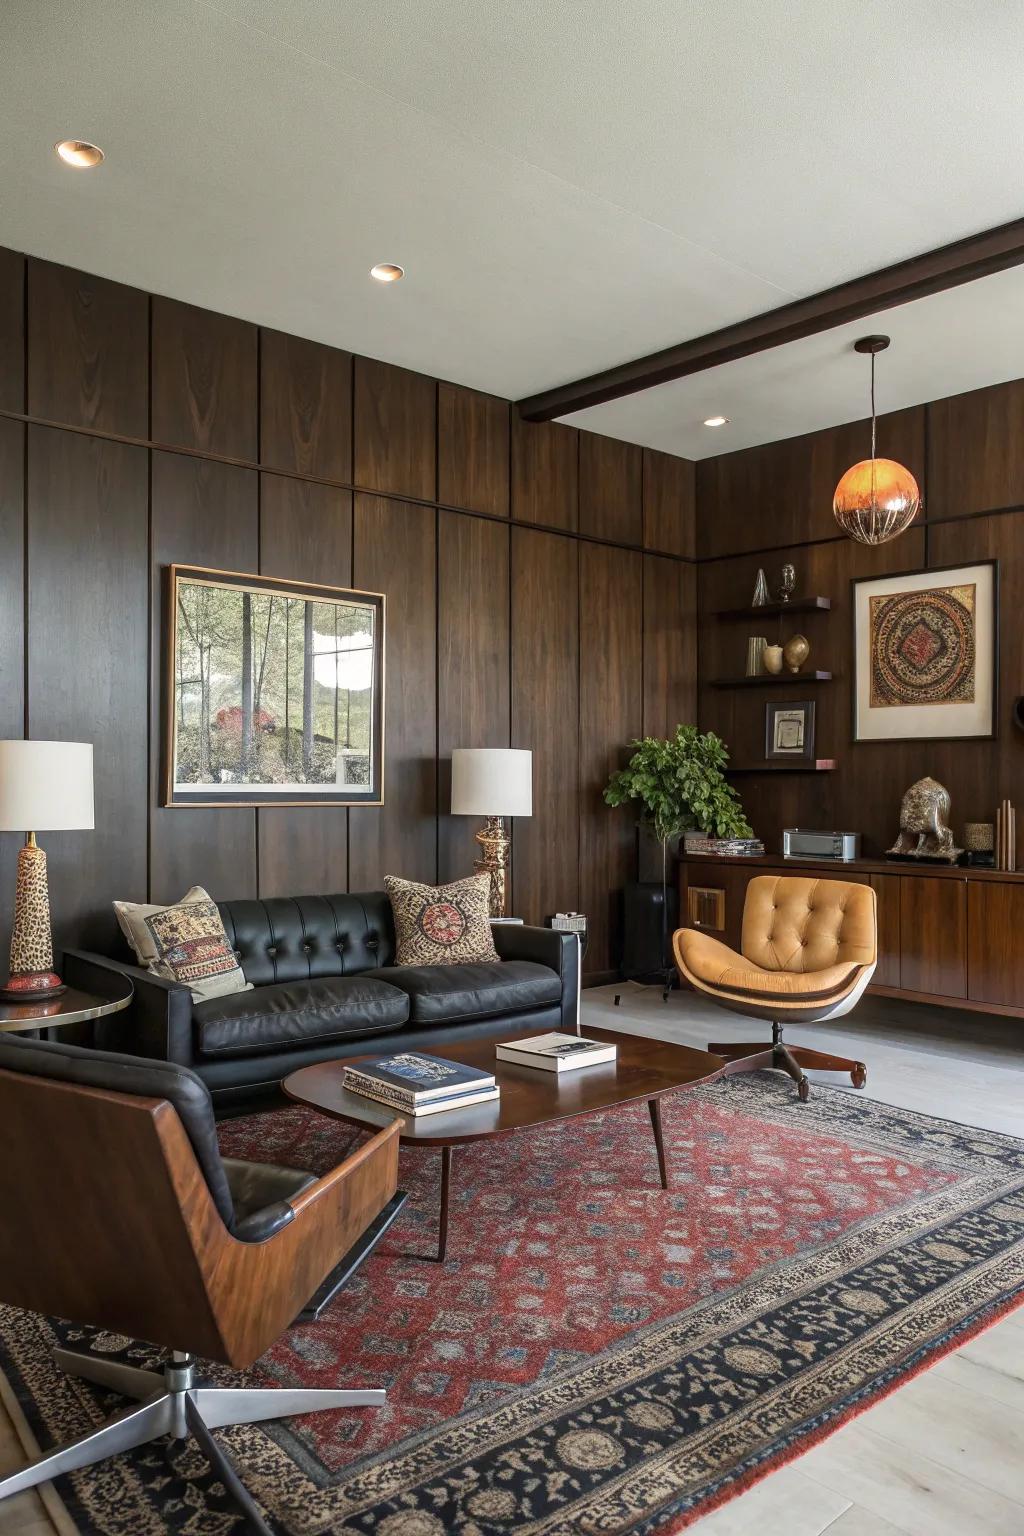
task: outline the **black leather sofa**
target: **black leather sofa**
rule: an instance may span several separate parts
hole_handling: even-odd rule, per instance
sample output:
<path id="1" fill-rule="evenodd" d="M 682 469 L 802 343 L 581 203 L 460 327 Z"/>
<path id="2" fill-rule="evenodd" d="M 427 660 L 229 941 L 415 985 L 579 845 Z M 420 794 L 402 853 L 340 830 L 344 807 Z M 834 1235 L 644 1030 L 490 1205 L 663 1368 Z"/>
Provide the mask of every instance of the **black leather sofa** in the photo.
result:
<path id="1" fill-rule="evenodd" d="M 66 950 L 62 969 L 66 983 L 102 992 L 112 969 L 124 973 L 135 985 L 132 1008 L 96 1022 L 96 1046 L 188 1066 L 203 1079 L 219 1107 L 239 1105 L 276 1088 L 295 1069 L 322 1060 L 444 1044 L 513 1032 L 575 1031 L 577 1018 L 579 950 L 576 937 L 541 928 L 499 923 L 493 930 L 499 961 L 482 964 L 410 967 L 395 966 L 395 936 L 390 902 L 384 892 L 231 901 L 217 905 L 251 990 L 194 1004 L 189 988 L 159 979 L 134 964 L 127 947 L 114 956 Z"/>

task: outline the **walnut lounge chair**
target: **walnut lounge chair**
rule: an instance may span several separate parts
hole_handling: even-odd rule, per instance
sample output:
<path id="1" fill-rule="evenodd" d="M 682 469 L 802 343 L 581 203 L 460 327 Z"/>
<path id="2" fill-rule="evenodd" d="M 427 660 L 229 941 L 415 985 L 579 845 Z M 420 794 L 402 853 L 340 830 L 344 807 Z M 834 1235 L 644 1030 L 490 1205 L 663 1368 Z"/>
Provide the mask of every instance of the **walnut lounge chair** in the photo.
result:
<path id="1" fill-rule="evenodd" d="M 202 1384 L 197 1373 L 196 1356 L 243 1368 L 257 1360 L 323 1287 L 333 1290 L 373 1248 L 405 1198 L 396 1192 L 399 1124 L 390 1124 L 322 1178 L 284 1168 L 220 1158 L 209 1090 L 193 1072 L 175 1065 L 59 1044 L 0 1037 L 0 1301 L 123 1333 L 169 1349 L 162 1371 L 147 1370 L 84 1352 L 56 1349 L 55 1360 L 64 1371 L 131 1398 L 134 1404 L 100 1427 L 0 1480 L 0 1498 L 164 1436 L 192 1435 L 255 1531 L 269 1535 L 269 1528 L 211 1429 L 327 1409 L 381 1407 L 384 1390 L 256 1389 Z"/>
<path id="2" fill-rule="evenodd" d="M 829 879 L 766 875 L 752 878 L 747 887 L 742 923 L 741 954 L 698 929 L 678 929 L 673 939 L 678 969 L 694 988 L 730 1011 L 772 1022 L 772 1043 L 710 1043 L 707 1049 L 727 1060 L 730 1072 L 780 1068 L 795 1079 L 801 1100 L 809 1098 L 810 1085 L 803 1068 L 849 1072 L 855 1088 L 866 1083 L 865 1063 L 783 1043 L 783 1028 L 790 1023 L 820 1023 L 841 1017 L 854 1007 L 869 983 L 877 962 L 876 896 L 871 886 Z"/>

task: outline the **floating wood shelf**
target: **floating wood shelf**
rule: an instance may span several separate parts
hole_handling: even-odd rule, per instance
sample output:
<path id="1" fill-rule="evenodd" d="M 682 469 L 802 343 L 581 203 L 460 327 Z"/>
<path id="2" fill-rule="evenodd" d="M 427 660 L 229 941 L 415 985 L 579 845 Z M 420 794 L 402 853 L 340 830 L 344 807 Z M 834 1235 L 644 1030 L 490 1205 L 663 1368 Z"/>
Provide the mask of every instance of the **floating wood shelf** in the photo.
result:
<path id="1" fill-rule="evenodd" d="M 751 606 L 714 612 L 711 617 L 722 620 L 754 619 L 759 616 L 780 616 L 790 613 L 802 613 L 831 610 L 832 599 L 824 596 L 810 596 L 801 598 L 795 598 L 786 603 L 778 602 L 771 602 L 754 607 Z"/>
<path id="2" fill-rule="evenodd" d="M 707 686 L 720 689 L 785 684 L 818 683 L 834 680 L 831 671 L 815 670 L 806 672 L 773 674 L 760 674 L 753 676 L 742 676 L 710 680 Z"/>
<path id="3" fill-rule="evenodd" d="M 750 774 L 780 772 L 787 773 L 802 773 L 834 771 L 837 767 L 837 761 L 833 759 L 802 759 L 791 761 L 772 761 L 756 764 L 729 766 L 726 770 L 727 774 Z"/>

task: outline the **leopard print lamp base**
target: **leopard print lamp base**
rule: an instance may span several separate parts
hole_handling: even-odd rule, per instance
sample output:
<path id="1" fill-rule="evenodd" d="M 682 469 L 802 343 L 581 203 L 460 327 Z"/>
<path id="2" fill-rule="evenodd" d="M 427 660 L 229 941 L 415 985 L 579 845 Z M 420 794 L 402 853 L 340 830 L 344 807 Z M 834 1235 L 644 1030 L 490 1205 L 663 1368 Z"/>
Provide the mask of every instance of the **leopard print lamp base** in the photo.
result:
<path id="1" fill-rule="evenodd" d="M 10 951 L 10 977 L 0 996 L 6 1000 L 28 1001 L 56 996 L 65 990 L 64 984 L 54 971 L 47 875 L 46 853 L 36 845 L 34 835 L 30 835 L 18 856 L 14 923 Z"/>

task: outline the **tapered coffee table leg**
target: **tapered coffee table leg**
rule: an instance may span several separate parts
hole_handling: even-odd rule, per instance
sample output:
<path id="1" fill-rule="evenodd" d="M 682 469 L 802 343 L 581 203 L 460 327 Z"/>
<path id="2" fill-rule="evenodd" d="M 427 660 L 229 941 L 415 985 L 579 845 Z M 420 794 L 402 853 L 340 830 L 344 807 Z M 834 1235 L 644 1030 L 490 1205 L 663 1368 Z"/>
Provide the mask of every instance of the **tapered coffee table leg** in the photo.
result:
<path id="1" fill-rule="evenodd" d="M 651 1098 L 648 1103 L 657 1153 L 660 1176 L 662 1188 L 668 1190 L 669 1184 L 663 1134 L 661 1107 L 661 1098 Z"/>
<path id="2" fill-rule="evenodd" d="M 437 1261 L 443 1262 L 446 1255 L 448 1228 L 450 1186 L 453 1148 L 445 1145 L 442 1149 L 440 1206 L 439 1235 Z"/>

